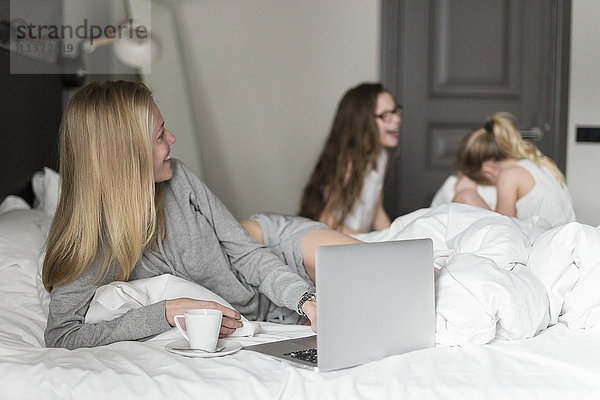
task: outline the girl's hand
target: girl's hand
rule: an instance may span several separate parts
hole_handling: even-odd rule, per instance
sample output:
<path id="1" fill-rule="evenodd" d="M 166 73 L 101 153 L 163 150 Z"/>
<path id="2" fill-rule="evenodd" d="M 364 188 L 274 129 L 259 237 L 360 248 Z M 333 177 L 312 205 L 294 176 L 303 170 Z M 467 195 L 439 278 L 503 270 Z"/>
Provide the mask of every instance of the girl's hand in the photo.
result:
<path id="1" fill-rule="evenodd" d="M 317 333 L 317 316 L 316 301 L 312 300 L 308 301 L 306 301 L 302 307 L 303 312 L 304 312 L 309 319 L 313 332 Z"/>
<path id="2" fill-rule="evenodd" d="M 170 326 L 175 326 L 174 317 L 176 315 L 182 315 L 186 311 L 192 309 L 213 309 L 222 311 L 223 315 L 219 337 L 221 338 L 234 332 L 238 328 L 242 327 L 242 323 L 240 320 L 241 314 L 235 310 L 224 306 L 216 302 L 210 301 L 197 300 L 189 298 L 178 298 L 176 299 L 166 300 L 165 312 L 165 316 Z M 181 322 L 185 325 L 185 320 Z"/>

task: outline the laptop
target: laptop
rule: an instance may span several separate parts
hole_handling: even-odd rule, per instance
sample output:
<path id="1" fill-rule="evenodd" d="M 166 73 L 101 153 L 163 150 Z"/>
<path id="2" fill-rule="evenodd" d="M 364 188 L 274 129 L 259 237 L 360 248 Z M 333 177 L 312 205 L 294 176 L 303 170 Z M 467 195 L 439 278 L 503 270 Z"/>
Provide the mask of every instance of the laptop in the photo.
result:
<path id="1" fill-rule="evenodd" d="M 435 346 L 435 319 L 433 245 L 431 239 L 408 240 L 318 247 L 316 254 L 317 322 L 318 335 L 251 346 L 244 349 L 259 352 L 292 363 L 297 366 L 322 371 L 328 371 L 350 367 L 391 356 Z"/>

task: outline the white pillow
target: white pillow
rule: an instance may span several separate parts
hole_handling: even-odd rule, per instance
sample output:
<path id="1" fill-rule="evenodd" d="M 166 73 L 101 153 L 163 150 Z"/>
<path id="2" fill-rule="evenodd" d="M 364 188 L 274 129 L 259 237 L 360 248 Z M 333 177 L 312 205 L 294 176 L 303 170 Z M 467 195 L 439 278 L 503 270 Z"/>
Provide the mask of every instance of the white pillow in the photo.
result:
<path id="1" fill-rule="evenodd" d="M 98 288 L 86 314 L 85 323 L 92 323 L 114 319 L 133 309 L 152 304 L 162 300 L 183 297 L 187 297 L 201 300 L 214 301 L 226 307 L 233 308 L 231 304 L 215 293 L 195 283 L 169 274 L 165 274 L 160 276 L 126 282 L 116 281 Z M 251 322 L 242 316 L 243 327 L 237 329 L 231 336 L 253 336 L 260 331 L 260 327 L 257 323 Z"/>
<path id="2" fill-rule="evenodd" d="M 58 173 L 50 168 L 44 167 L 44 171 L 38 171 L 33 175 L 31 184 L 35 197 L 34 204 L 34 208 L 42 211 L 50 215 L 54 215 L 60 196 L 60 177 Z"/>
<path id="3" fill-rule="evenodd" d="M 45 242 L 44 227 L 48 227 L 51 221 L 51 216 L 39 211 L 29 209 L 29 205 L 23 200 L 14 195 L 10 201 L 1 203 L 4 211 L 0 216 L 0 317 L 2 328 L 2 335 L 20 345 L 25 342 L 30 346 L 43 347 L 44 343 L 43 336 L 47 315 L 37 300 L 41 298 L 36 290 L 37 285 L 36 278 L 38 274 L 38 259 L 43 250 Z"/>
<path id="4" fill-rule="evenodd" d="M 6 355 L 6 344 L 15 349 L 26 347 L 44 347 L 44 333 L 47 317 L 40 306 L 37 295 L 35 282 L 29 271 L 36 270 L 37 261 L 31 257 L 15 258 L 7 257 L 0 250 L 0 341 L 2 345 L 2 354 Z M 0 239 L 0 248 L 4 239 Z"/>
<path id="5" fill-rule="evenodd" d="M 0 215 L 0 254 L 6 257 L 21 258 L 31 258 L 36 259 L 44 249 L 46 237 L 45 232 L 48 232 L 52 217 L 42 212 L 36 210 L 22 209 L 13 209 Z M 28 271 L 34 274 L 38 271 Z"/>
<path id="6" fill-rule="evenodd" d="M 7 195 L 0 205 L 0 215 L 13 210 L 27 210 L 32 208 L 29 205 L 25 200 L 20 197 L 13 195 Z"/>

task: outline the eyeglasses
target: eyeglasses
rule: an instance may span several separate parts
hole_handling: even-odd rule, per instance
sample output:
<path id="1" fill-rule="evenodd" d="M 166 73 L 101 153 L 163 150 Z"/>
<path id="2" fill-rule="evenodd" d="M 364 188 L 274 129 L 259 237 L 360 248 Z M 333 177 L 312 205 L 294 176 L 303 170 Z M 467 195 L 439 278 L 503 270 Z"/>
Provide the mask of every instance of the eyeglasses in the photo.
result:
<path id="1" fill-rule="evenodd" d="M 376 114 L 375 116 L 380 119 L 384 122 L 390 122 L 392 119 L 393 115 L 397 115 L 400 119 L 402 115 L 402 107 L 398 105 L 391 111 L 386 111 L 380 114 Z"/>

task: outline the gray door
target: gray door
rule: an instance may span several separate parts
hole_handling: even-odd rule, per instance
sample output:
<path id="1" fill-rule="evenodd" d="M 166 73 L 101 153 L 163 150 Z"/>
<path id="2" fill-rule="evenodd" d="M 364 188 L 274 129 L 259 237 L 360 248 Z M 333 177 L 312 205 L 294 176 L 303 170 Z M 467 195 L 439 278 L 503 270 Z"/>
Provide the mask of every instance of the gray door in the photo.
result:
<path id="1" fill-rule="evenodd" d="M 389 214 L 394 217 L 429 205 L 436 190 L 450 173 L 456 150 L 462 137 L 485 123 L 488 116 L 497 111 L 507 111 L 516 116 L 522 135 L 532 138 L 544 153 L 554 159 L 564 172 L 566 155 L 566 137 L 567 83 L 570 0 L 382 0 L 382 80 L 404 107 L 401 141 L 391 164 L 385 187 L 385 205 Z"/>

